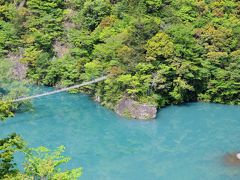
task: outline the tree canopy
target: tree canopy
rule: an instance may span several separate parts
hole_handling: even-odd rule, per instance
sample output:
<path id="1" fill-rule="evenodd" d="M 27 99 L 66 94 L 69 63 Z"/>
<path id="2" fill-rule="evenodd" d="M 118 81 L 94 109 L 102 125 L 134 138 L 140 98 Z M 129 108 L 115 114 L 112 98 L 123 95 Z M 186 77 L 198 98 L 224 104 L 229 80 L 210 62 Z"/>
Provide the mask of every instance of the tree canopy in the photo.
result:
<path id="1" fill-rule="evenodd" d="M 64 1 L 56 0 L 52 1 L 46 0 L 22 0 L 17 1 L 0 1 L 0 56 L 5 59 L 9 53 L 21 54 L 20 61 L 28 66 L 27 78 L 38 84 L 54 86 L 67 86 L 84 81 L 103 74 L 110 74 L 112 78 L 96 85 L 83 88 L 80 90 L 100 97 L 103 105 L 113 108 L 121 98 L 128 96 L 137 101 L 155 104 L 160 107 L 170 104 L 176 104 L 194 101 L 203 101 L 232 104 L 240 104 L 240 78 L 239 74 L 240 54 L 239 50 L 240 44 L 240 19 L 239 14 L 240 2 L 232 0 L 207 1 L 203 0 L 198 1 L 180 0 L 173 1 L 145 0 L 136 1 L 122 0 L 84 0 Z"/>

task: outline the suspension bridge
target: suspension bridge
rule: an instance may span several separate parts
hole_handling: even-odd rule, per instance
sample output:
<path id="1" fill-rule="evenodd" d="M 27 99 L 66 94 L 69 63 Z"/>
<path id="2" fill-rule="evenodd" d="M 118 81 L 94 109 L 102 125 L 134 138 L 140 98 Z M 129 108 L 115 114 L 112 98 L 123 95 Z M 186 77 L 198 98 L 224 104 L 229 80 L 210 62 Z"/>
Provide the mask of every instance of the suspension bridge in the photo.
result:
<path id="1" fill-rule="evenodd" d="M 109 77 L 107 76 L 104 76 L 97 78 L 93 80 L 86 82 L 76 85 L 75 85 L 68 87 L 52 91 L 40 94 L 30 96 L 26 97 L 19 98 L 14 100 L 11 100 L 11 102 L 19 102 L 27 100 L 29 100 L 45 96 L 47 96 L 63 92 L 78 88 L 88 85 L 96 83 L 102 81 L 106 80 Z"/>

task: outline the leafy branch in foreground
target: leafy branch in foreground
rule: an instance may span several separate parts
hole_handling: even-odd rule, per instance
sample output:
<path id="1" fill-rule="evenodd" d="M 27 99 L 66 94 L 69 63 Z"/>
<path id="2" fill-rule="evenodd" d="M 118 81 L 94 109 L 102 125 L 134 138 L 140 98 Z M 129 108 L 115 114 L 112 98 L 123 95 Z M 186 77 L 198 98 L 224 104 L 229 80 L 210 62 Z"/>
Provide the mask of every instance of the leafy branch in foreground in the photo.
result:
<path id="1" fill-rule="evenodd" d="M 25 146 L 25 144 L 21 137 L 14 133 L 3 139 L 0 139 L 0 177 L 11 176 L 15 176 L 18 172 L 18 170 L 16 168 L 16 163 L 14 163 L 14 156 L 15 152 L 22 150 Z"/>
<path id="2" fill-rule="evenodd" d="M 29 152 L 26 152 L 26 163 L 25 161 L 24 166 L 25 174 L 29 177 L 31 177 L 43 179 L 53 179 L 51 180 L 67 179 L 71 180 L 76 179 L 81 176 L 82 172 L 82 168 L 79 168 L 62 172 L 60 168 L 59 167 L 61 164 L 69 162 L 70 158 L 68 158 L 62 155 L 64 151 L 65 147 L 63 146 L 58 147 L 55 151 L 51 151 L 45 147 L 41 147 L 34 149 L 29 149 Z"/>
<path id="3" fill-rule="evenodd" d="M 51 151 L 45 147 L 33 148 L 28 148 L 22 138 L 18 135 L 14 133 L 5 138 L 1 139 L 0 140 L 0 179 L 9 180 L 21 180 L 26 179 L 31 180 L 38 179 L 43 180 L 41 179 L 54 180 L 75 180 L 79 178 L 82 173 L 82 168 L 78 168 L 70 170 L 63 171 L 58 167 L 64 163 L 67 163 L 71 159 L 62 155 L 64 151 L 64 146 L 58 147 L 55 151 Z M 17 165 L 14 161 L 14 156 L 16 152 L 20 152 L 24 153 L 25 157 L 25 161 L 23 165 L 25 170 L 22 172 L 15 166 Z"/>
<path id="4" fill-rule="evenodd" d="M 5 119 L 14 115 L 14 114 L 11 109 L 12 109 L 11 107 L 11 103 L 2 101 L 0 99 L 0 121 L 4 121 Z"/>

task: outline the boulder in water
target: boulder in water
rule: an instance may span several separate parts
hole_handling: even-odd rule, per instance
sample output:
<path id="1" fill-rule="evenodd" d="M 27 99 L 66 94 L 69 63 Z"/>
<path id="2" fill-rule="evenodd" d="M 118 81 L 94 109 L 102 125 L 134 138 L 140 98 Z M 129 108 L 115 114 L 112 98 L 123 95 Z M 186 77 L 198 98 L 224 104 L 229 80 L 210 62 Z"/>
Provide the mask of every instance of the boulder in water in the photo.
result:
<path id="1" fill-rule="evenodd" d="M 230 165 L 240 165 L 240 153 L 230 153 L 232 154 L 227 154 L 225 157 L 225 162 Z"/>
<path id="2" fill-rule="evenodd" d="M 121 100 L 120 100 L 115 110 L 118 115 L 130 118 L 147 120 L 148 119 L 152 119 L 156 118 L 157 109 L 155 105 L 142 104 L 131 99 L 125 98 Z"/>
<path id="3" fill-rule="evenodd" d="M 100 96 L 95 95 L 97 96 L 94 97 L 94 101 L 98 102 L 99 104 L 101 101 L 101 100 Z"/>

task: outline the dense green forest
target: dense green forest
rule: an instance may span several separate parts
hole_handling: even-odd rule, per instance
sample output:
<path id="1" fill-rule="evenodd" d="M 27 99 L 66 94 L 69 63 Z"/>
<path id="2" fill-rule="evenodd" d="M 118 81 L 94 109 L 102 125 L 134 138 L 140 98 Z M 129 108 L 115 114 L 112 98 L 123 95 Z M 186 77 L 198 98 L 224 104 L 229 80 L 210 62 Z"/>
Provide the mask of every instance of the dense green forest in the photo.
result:
<path id="1" fill-rule="evenodd" d="M 88 93 L 95 97 L 99 97 L 102 105 L 113 109 L 121 98 L 127 97 L 142 103 L 147 103 L 161 107 L 171 104 L 178 104 L 186 102 L 201 101 L 231 104 L 240 104 L 240 1 L 234 0 L 96 0 L 0 0 L 0 119 L 3 120 L 12 115 L 20 107 L 29 103 L 11 104 L 9 100 L 27 94 L 26 81 L 40 85 L 63 87 L 79 83 L 104 75 L 110 75 L 106 81 L 79 89 L 78 91 Z M 56 164 L 44 170 L 40 165 L 36 171 L 50 173 L 52 179 L 62 177 L 75 178 L 81 175 L 81 168 L 64 173 L 55 171 L 55 166 L 69 160 L 61 156 L 62 148 L 58 149 L 55 153 L 49 155 L 49 150 L 43 148 L 25 151 L 23 140 L 17 135 L 13 134 L 0 141 L 1 159 L 0 173 L 10 180 L 14 174 L 20 179 L 26 177 L 33 177 L 35 172 L 31 172 L 33 166 L 45 164 L 44 156 Z M 25 174 L 19 174 L 13 163 L 13 154 L 19 150 L 25 152 L 27 161 Z M 15 75 L 12 67 L 16 66 L 16 62 L 23 64 L 26 68 L 26 77 L 21 78 Z M 34 152 L 43 153 L 43 163 L 39 158 L 34 156 Z M 36 174 L 41 177 L 47 174 Z"/>
<path id="2" fill-rule="evenodd" d="M 240 2 L 233 0 L 178 0 L 174 1 L 162 0 L 141 0 L 137 1 L 131 0 L 73 0 L 69 1 L 53 0 L 14 0 L 5 1 L 1 0 L 0 5 L 0 54 L 3 59 L 12 55 L 18 55 L 21 62 L 27 64 L 27 78 L 38 84 L 53 86 L 67 86 L 101 76 L 103 74 L 110 74 L 111 78 L 97 85 L 86 87 L 80 90 L 101 98 L 101 103 L 112 109 L 122 97 L 129 97 L 140 102 L 147 102 L 161 107 L 170 104 L 176 104 L 193 101 L 206 101 L 231 104 L 240 104 L 240 49 Z"/>

